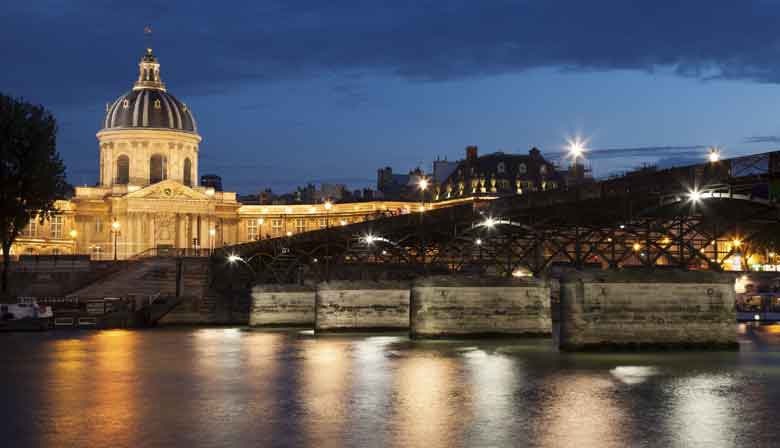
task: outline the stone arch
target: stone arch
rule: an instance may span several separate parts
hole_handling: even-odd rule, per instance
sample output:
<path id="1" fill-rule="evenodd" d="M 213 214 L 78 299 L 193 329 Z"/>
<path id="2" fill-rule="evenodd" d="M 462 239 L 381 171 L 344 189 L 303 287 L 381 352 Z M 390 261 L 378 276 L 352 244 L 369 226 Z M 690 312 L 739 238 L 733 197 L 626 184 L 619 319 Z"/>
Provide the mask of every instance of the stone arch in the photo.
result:
<path id="1" fill-rule="evenodd" d="M 115 175 L 114 184 L 129 184 L 129 168 L 130 162 L 128 156 L 124 154 L 117 156 L 115 164 Z"/>
<path id="2" fill-rule="evenodd" d="M 155 183 L 160 182 L 168 178 L 167 159 L 165 155 L 159 154 L 153 154 L 150 159 L 149 179 L 151 184 Z"/>
<path id="3" fill-rule="evenodd" d="M 183 165 L 183 183 L 187 186 L 192 187 L 192 164 L 190 158 L 185 158 Z"/>

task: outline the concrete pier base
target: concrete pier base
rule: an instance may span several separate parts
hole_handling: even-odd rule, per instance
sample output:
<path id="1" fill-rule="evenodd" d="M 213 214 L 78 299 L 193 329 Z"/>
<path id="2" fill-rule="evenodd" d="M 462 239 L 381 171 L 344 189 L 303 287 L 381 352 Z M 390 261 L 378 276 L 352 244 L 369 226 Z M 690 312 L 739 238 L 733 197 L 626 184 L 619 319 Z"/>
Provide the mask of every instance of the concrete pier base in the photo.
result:
<path id="1" fill-rule="evenodd" d="M 249 325 L 253 327 L 265 327 L 274 326 L 278 327 L 291 326 L 298 326 L 313 327 L 315 319 L 315 287 L 292 285 L 264 285 L 252 287 L 252 303 L 249 318 Z"/>
<path id="2" fill-rule="evenodd" d="M 409 284 L 404 282 L 382 281 L 336 281 L 338 282 L 321 283 L 317 286 L 315 312 L 315 332 L 383 331 L 381 330 L 395 331 L 409 329 Z"/>
<path id="3" fill-rule="evenodd" d="M 627 270 L 621 271 L 566 272 L 561 279 L 560 337 L 559 346 L 561 350 L 576 351 L 628 349 L 638 350 L 675 349 L 738 349 L 735 329 L 734 278 L 731 274 L 693 271 Z"/>
<path id="4" fill-rule="evenodd" d="M 410 336 L 414 338 L 426 338 L 504 336 L 537 336 L 550 335 L 552 327 L 550 301 L 550 289 L 545 281 L 528 278 L 483 278 L 431 277 L 417 280 L 412 287 L 411 301 Z"/>

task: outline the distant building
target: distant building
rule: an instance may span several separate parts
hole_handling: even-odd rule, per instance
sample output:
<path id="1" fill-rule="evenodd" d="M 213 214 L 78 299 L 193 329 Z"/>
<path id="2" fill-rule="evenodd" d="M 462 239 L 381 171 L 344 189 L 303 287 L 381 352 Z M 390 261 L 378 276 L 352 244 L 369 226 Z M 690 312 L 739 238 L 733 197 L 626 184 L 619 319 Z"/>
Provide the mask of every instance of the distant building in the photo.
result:
<path id="1" fill-rule="evenodd" d="M 381 197 L 396 200 L 409 200 L 414 201 L 419 200 L 420 194 L 418 185 L 421 179 L 425 178 L 429 178 L 419 167 L 412 170 L 407 174 L 394 174 L 391 167 L 386 167 L 378 170 L 377 183 L 377 189 Z"/>
<path id="2" fill-rule="evenodd" d="M 438 185 L 444 182 L 457 168 L 460 162 L 454 161 L 441 160 L 437 158 L 433 163 L 433 177 L 432 181 Z"/>
<path id="3" fill-rule="evenodd" d="M 468 146 L 466 150 L 466 159 L 459 162 L 457 166 L 449 176 L 441 183 L 435 186 L 434 200 L 445 200 L 470 196 L 498 196 L 517 195 L 532 191 L 543 191 L 561 187 L 565 180 L 563 174 L 556 170 L 555 165 L 543 158 L 539 149 L 533 147 L 527 155 L 511 154 L 500 152 L 479 156 L 477 146 Z"/>
<path id="4" fill-rule="evenodd" d="M 219 192 L 223 191 L 222 182 L 221 176 L 214 174 L 205 174 L 201 176 L 201 180 L 200 184 L 204 187 L 212 187 L 215 191 Z"/>

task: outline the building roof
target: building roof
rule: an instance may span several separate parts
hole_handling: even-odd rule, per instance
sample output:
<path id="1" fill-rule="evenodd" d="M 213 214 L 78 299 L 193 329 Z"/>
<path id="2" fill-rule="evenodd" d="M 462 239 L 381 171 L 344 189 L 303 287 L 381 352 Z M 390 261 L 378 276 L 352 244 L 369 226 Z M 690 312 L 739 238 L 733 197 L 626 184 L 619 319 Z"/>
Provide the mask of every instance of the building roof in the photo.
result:
<path id="1" fill-rule="evenodd" d="M 186 105 L 168 92 L 160 79 L 159 70 L 159 64 L 149 48 L 139 64 L 140 74 L 132 90 L 122 95 L 107 107 L 106 115 L 103 122 L 103 130 L 140 128 L 155 129 L 166 129 L 197 133 L 197 126 L 191 111 Z"/>

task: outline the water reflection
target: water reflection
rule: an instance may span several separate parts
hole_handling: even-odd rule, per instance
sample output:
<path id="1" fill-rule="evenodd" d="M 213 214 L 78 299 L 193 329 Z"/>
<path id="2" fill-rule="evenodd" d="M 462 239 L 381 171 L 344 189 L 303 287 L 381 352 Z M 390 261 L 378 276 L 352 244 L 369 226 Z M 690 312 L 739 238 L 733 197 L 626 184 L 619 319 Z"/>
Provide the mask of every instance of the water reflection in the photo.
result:
<path id="1" fill-rule="evenodd" d="M 300 372 L 302 391 L 300 398 L 304 411 L 304 419 L 303 428 L 308 446 L 327 447 L 344 446 L 345 422 L 347 415 L 349 391 L 348 386 L 351 381 L 351 361 L 349 351 L 349 341 L 339 338 L 322 338 L 302 341 L 301 354 L 303 359 Z"/>
<path id="2" fill-rule="evenodd" d="M 166 330 L 0 335 L 0 422 L 1 446 L 187 446 L 191 447 L 254 446 L 423 446 L 574 446 L 578 447 L 643 446 L 774 446 L 780 437 L 775 405 L 780 399 L 780 348 L 774 333 L 760 332 L 762 345 L 750 344 L 740 353 L 565 355 L 533 345 L 505 343 L 411 342 L 403 337 L 352 336 L 311 338 L 284 332 L 248 332 L 231 329 Z"/>
<path id="3" fill-rule="evenodd" d="M 729 391 L 734 388 L 734 378 L 728 375 L 715 375 L 703 374 L 676 380 L 670 390 L 672 401 L 672 412 L 669 416 L 667 423 L 670 431 L 675 434 L 680 444 L 684 446 L 718 446 L 731 445 L 727 442 L 735 441 L 742 430 L 739 417 L 741 400 L 737 399 Z"/>
<path id="4" fill-rule="evenodd" d="M 545 398 L 541 418 L 533 425 L 542 446 L 570 446 L 585 447 L 628 446 L 627 421 L 623 410 L 619 408 L 614 398 L 614 384 L 609 378 L 585 373 L 551 375 L 545 379 Z"/>
<path id="5" fill-rule="evenodd" d="M 459 445 L 463 436 L 462 431 L 471 418 L 471 411 L 457 359 L 428 352 L 400 358 L 395 379 L 394 409 L 392 442 L 394 446 L 446 447 Z"/>
<path id="6" fill-rule="evenodd" d="M 464 352 L 465 363 L 469 374 L 469 382 L 472 393 L 473 430 L 468 439 L 468 446 L 510 446 L 514 443 L 515 424 L 528 420 L 528 402 L 516 395 L 517 390 L 525 387 L 525 373 L 521 364 L 502 354 L 489 353 L 478 348 Z"/>
<path id="7" fill-rule="evenodd" d="M 138 419 L 138 405 L 132 383 L 136 373 L 136 352 L 137 334 L 122 329 L 89 334 L 85 339 L 62 339 L 54 341 L 51 361 L 48 365 L 48 373 L 51 383 L 47 400 L 51 400 L 52 412 L 49 417 L 55 424 L 41 431 L 45 444 L 52 446 L 61 445 L 65 441 L 80 441 L 91 446 L 107 446 L 120 439 L 132 444 Z"/>

